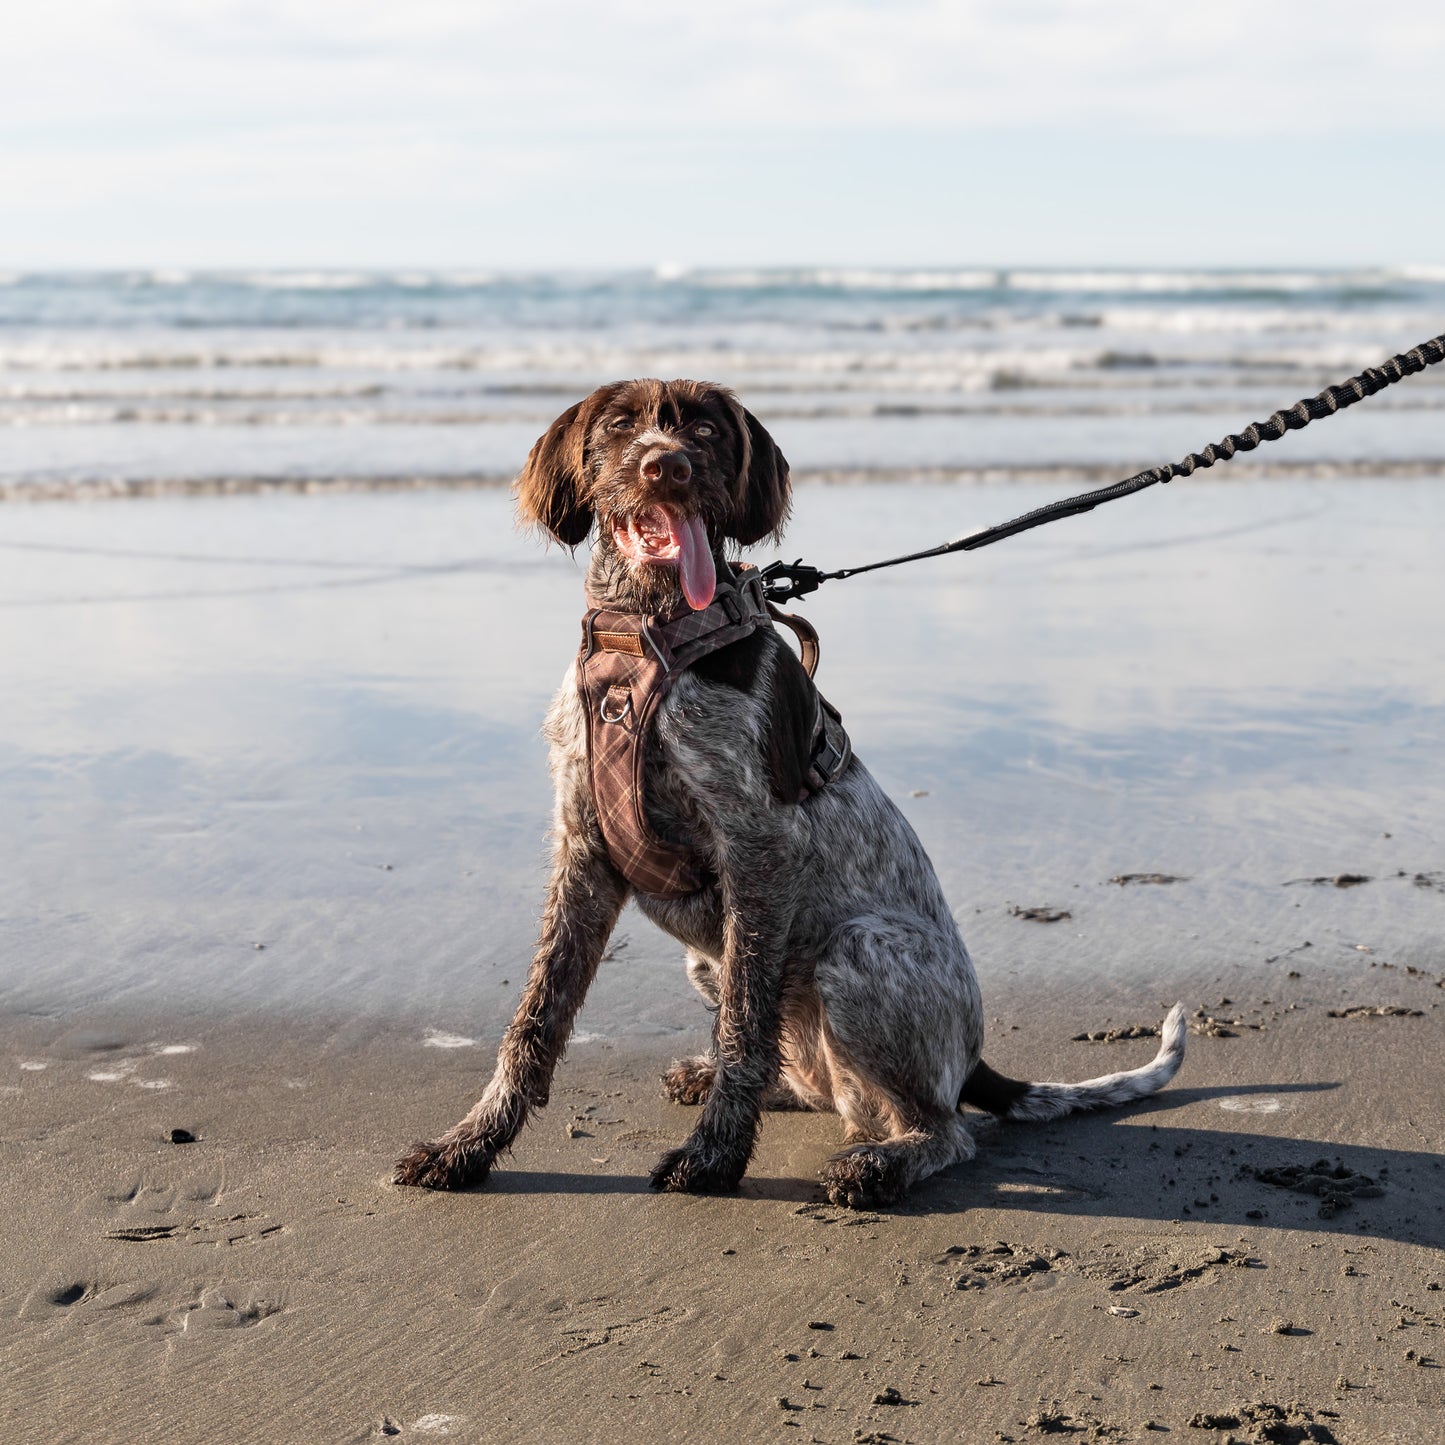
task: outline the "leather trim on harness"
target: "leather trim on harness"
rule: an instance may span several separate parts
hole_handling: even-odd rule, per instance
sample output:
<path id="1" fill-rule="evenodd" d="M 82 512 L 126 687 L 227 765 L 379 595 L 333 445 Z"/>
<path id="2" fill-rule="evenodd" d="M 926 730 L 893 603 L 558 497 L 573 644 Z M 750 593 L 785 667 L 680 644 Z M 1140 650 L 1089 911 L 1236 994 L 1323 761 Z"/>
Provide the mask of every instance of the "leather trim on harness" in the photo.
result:
<path id="1" fill-rule="evenodd" d="M 623 652 L 640 657 L 644 655 L 642 640 L 638 634 L 630 632 L 594 631 L 592 640 L 596 646 L 605 651 Z"/>
<path id="2" fill-rule="evenodd" d="M 659 898 L 678 898 L 699 890 L 706 880 L 705 871 L 690 850 L 659 838 L 646 816 L 644 793 L 647 749 L 659 706 L 678 676 L 696 661 L 780 620 L 798 634 L 809 679 L 818 661 L 817 634 L 809 624 L 767 606 L 757 569 L 736 564 L 721 578 L 713 603 L 706 609 L 665 616 L 592 609 L 585 615 L 576 677 L 586 719 L 589 772 L 599 823 L 612 862 L 638 891 Z M 813 689 L 816 715 L 803 773 L 806 797 L 841 775 L 851 759 L 851 748 L 839 714 Z"/>

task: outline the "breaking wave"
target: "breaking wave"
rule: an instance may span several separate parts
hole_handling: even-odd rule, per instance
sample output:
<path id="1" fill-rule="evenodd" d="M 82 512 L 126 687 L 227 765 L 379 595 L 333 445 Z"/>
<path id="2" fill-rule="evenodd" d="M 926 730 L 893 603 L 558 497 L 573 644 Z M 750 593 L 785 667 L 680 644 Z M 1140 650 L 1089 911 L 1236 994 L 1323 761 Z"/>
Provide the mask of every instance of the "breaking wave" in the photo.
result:
<path id="1" fill-rule="evenodd" d="M 1049 462 L 1090 466 L 1105 455 L 1160 460 L 1295 401 L 1440 331 L 1445 310 L 1445 267 L 1422 265 L 1337 270 L 955 267 L 657 268 L 653 271 L 525 274 L 486 270 L 140 270 L 112 273 L 0 272 L 0 485 L 15 488 L 113 487 L 116 496 L 162 487 L 235 488 L 205 479 L 236 474 L 262 485 L 326 486 L 361 473 L 373 485 L 508 473 L 552 417 L 601 382 L 630 375 L 697 376 L 732 385 L 773 429 L 800 474 L 832 474 L 843 457 L 857 475 L 880 478 L 893 466 L 942 469 L 984 457 L 1004 470 Z M 1429 372 L 1295 448 L 1318 460 L 1347 446 L 1390 461 L 1445 453 L 1435 415 L 1445 404 L 1445 376 Z"/>

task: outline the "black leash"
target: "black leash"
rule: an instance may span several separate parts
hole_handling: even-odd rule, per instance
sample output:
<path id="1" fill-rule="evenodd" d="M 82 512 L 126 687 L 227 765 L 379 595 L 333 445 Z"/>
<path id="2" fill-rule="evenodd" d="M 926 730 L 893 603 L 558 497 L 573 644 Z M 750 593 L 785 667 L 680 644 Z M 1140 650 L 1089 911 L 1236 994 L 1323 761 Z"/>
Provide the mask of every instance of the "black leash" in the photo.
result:
<path id="1" fill-rule="evenodd" d="M 975 550 L 1014 535 L 1063 518 L 1090 511 L 1097 506 L 1130 495 L 1229 458 L 1345 408 L 1445 358 L 1445 338 L 1443 334 L 1295 405 L 1176 462 L 1149 470 L 1115 484 L 1047 505 L 1007 522 L 980 530 L 938 546 L 882 561 L 826 572 L 802 562 L 775 562 L 761 569 L 764 590 L 769 601 L 779 603 L 801 598 L 826 582 L 925 558 Z"/>

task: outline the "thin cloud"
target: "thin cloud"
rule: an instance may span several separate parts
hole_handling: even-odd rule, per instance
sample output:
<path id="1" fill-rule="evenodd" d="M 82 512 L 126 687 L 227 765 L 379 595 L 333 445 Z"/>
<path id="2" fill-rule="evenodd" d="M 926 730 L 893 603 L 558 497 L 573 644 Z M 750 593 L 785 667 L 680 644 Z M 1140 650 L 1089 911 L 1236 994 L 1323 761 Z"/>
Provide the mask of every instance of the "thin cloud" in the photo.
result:
<path id="1" fill-rule="evenodd" d="M 654 260 L 1071 261 L 1204 259 L 1395 260 L 1383 219 L 1395 209 L 1413 216 L 1416 234 L 1438 234 L 1445 15 L 1437 0 L 1405 0 L 1367 18 L 1345 0 L 1217 0 L 1209 6 L 1162 6 L 1155 0 L 734 0 L 725 10 L 630 0 L 409 0 L 245 0 L 71 0 L 10 15 L 0 55 L 0 261 L 9 264 L 471 264 L 611 264 Z M 676 188 L 664 221 L 635 202 L 638 187 Z"/>
<path id="2" fill-rule="evenodd" d="M 1271 5 L 1225 0 L 1206 6 L 1160 6 L 1156 0 L 1002 0 L 993 3 L 825 3 L 779 6 L 771 0 L 736 0 L 725 9 L 569 0 L 524 5 L 445 0 L 399 5 L 371 0 L 196 5 L 143 0 L 77 0 L 62 7 L 34 7 L 7 22 L 0 106 L 13 125 L 172 115 L 179 124 L 209 117 L 404 117 L 440 125 L 906 125 L 991 126 L 1132 122 L 1186 134 L 1300 134 L 1386 113 L 1395 125 L 1442 125 L 1436 95 L 1445 42 L 1445 12 L 1432 0 L 1407 0 L 1361 21 L 1358 6 L 1335 0 Z"/>

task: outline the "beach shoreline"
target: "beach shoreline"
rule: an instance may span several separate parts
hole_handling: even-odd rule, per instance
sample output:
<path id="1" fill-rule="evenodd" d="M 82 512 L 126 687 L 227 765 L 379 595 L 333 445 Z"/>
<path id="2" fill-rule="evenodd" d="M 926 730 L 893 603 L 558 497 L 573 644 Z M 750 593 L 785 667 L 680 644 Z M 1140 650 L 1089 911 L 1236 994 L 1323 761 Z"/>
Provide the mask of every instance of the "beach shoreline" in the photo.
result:
<path id="1" fill-rule="evenodd" d="M 510 489 L 516 475 L 499 471 L 411 476 L 242 475 L 207 477 L 80 477 L 0 479 L 0 503 L 94 502 L 161 498 L 215 498 L 284 495 L 322 496 L 353 493 L 374 494 Z M 791 475 L 794 488 L 841 487 L 904 484 L 938 487 L 1001 487 L 1042 484 L 1063 488 L 1104 486 L 1162 464 L 1162 458 L 1117 465 L 981 465 L 798 469 Z M 1383 461 L 1311 459 L 1285 460 L 1251 457 L 1235 460 L 1215 475 L 1219 481 L 1438 480 L 1445 477 L 1445 459 L 1430 456 Z"/>

